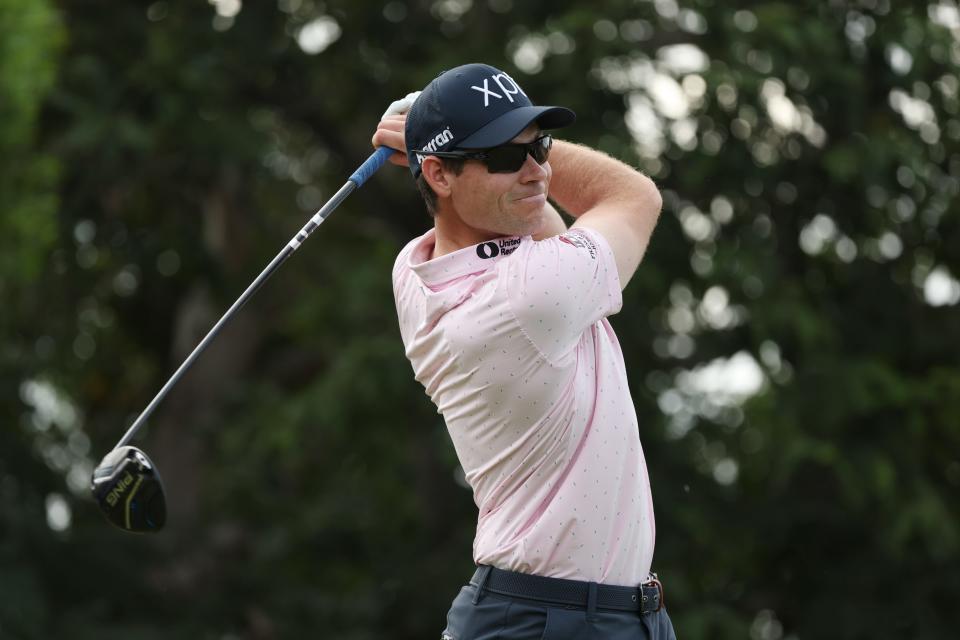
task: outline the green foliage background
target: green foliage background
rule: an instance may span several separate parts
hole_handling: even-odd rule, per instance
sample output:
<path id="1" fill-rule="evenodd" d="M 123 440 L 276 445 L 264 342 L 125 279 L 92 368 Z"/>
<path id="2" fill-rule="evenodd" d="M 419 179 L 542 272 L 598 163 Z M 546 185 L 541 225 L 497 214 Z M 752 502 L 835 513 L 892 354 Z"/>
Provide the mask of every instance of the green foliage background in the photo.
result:
<path id="1" fill-rule="evenodd" d="M 163 471 L 172 512 L 169 529 L 157 537 L 126 536 L 104 523 L 85 489 L 89 472 L 228 305 L 370 151 L 368 140 L 385 105 L 454 65 L 482 60 L 506 69 L 540 102 L 570 105 L 580 117 L 567 136 L 622 158 L 655 176 L 665 196 L 665 209 L 647 257 L 613 322 L 625 351 L 653 487 L 659 534 L 655 560 L 677 630 L 682 638 L 949 638 L 957 633 L 960 590 L 960 284 L 960 148 L 960 20 L 955 2 L 830 1 L 721 3 L 714 0 L 610 0 L 598 3 L 489 0 L 190 2 L 0 0 L 0 537 L 0 638 L 438 638 L 448 604 L 468 574 L 475 513 L 441 420 L 413 378 L 399 341 L 389 275 L 397 250 L 430 225 L 407 172 L 388 166 L 347 201 L 253 301 L 167 400 L 140 441 Z M 764 382 L 756 393 L 725 395 L 695 382 L 734 356 L 758 364 Z M 297 38 L 323 28 L 336 38 L 317 53 L 305 53 Z"/>

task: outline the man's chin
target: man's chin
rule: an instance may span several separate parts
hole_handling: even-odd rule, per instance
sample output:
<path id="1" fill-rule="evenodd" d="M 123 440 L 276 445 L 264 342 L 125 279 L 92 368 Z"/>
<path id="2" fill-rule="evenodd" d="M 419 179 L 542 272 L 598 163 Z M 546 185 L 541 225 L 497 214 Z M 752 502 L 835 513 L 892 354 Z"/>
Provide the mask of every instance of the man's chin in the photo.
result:
<path id="1" fill-rule="evenodd" d="M 522 236 L 537 236 L 546 228 L 548 220 L 545 208 L 541 208 L 538 212 L 528 212 L 523 218 L 523 229 L 516 234 Z"/>

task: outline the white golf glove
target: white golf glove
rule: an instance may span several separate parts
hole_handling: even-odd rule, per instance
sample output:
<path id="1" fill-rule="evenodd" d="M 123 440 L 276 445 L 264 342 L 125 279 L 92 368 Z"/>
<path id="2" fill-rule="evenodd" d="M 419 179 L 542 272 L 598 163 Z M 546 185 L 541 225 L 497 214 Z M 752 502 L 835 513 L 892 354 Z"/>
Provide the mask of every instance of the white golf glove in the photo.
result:
<path id="1" fill-rule="evenodd" d="M 420 91 L 416 91 L 407 94 L 405 97 L 391 103 L 381 118 L 382 119 L 390 115 L 400 115 L 408 112 L 414 102 L 421 92 Z"/>

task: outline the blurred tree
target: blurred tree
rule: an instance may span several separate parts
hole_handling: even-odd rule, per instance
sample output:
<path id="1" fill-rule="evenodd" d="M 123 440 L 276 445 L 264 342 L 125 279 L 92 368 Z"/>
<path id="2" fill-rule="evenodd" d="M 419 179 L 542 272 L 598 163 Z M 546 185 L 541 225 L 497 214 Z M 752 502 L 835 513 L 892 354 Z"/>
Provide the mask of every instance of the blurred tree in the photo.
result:
<path id="1" fill-rule="evenodd" d="M 352 196 L 255 299 L 160 409 L 142 443 L 163 471 L 173 511 L 169 530 L 157 538 L 133 538 L 107 528 L 86 495 L 89 472 L 219 315 L 369 152 L 369 135 L 386 104 L 457 64 L 480 59 L 511 71 L 535 100 L 570 105 L 580 116 L 568 135 L 640 166 L 659 181 L 666 207 L 649 253 L 614 320 L 631 373 L 661 532 L 655 563 L 667 586 L 672 616 L 682 637 L 946 637 L 959 621 L 951 603 L 960 593 L 957 489 L 960 484 L 960 316 L 958 182 L 960 15 L 952 2 L 893 3 L 883 0 L 740 3 L 735 9 L 707 0 L 523 3 L 504 0 L 239 2 L 61 3 L 59 21 L 46 2 L 0 0 L 0 138 L 3 142 L 0 290 L 4 301 L 0 402 L 11 423 L 0 435 L 0 637 L 151 638 L 422 637 L 437 634 L 457 586 L 468 575 L 475 513 L 440 418 L 412 378 L 395 327 L 389 272 L 399 247 L 430 224 L 406 173 L 390 167 Z"/>
<path id="2" fill-rule="evenodd" d="M 25 3 L 3 0 L 0 4 L 0 148 L 4 149 L 0 162 L 0 295 L 4 309 L 0 316 L 0 412 L 5 418 L 0 434 L 0 637 L 41 637 L 51 604 L 45 593 L 46 568 L 36 561 L 48 557 L 59 543 L 48 527 L 44 504 L 55 506 L 62 501 L 63 481 L 31 454 L 36 444 L 58 439 L 57 426 L 50 413 L 29 417 L 21 414 L 24 377 L 29 377 L 52 348 L 51 339 L 23 331 L 45 309 L 42 293 L 35 288 L 36 279 L 46 266 L 57 235 L 57 198 L 58 164 L 53 154 L 36 151 L 39 106 L 55 81 L 56 61 L 63 41 L 63 30 L 48 2 Z"/>

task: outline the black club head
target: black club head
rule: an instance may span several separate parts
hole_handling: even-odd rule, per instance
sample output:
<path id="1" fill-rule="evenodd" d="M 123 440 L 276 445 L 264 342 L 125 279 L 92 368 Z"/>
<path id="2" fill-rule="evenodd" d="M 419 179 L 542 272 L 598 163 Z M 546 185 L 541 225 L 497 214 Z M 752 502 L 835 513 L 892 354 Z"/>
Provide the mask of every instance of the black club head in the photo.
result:
<path id="1" fill-rule="evenodd" d="M 166 522 L 166 505 L 162 481 L 155 466 L 142 450 L 131 446 L 123 446 L 115 449 L 106 455 L 94 471 L 92 478 L 91 490 L 100 509 L 111 523 L 126 531 L 142 533 L 160 531 Z"/>

